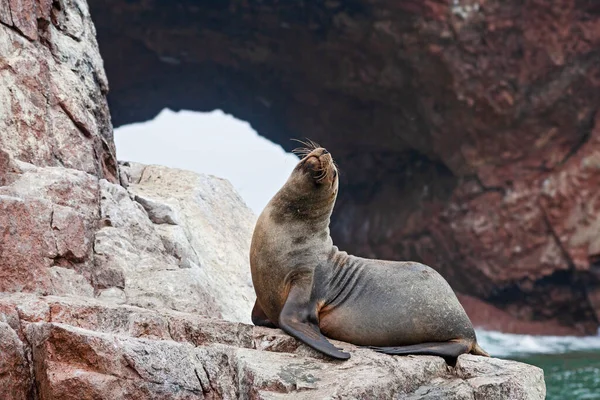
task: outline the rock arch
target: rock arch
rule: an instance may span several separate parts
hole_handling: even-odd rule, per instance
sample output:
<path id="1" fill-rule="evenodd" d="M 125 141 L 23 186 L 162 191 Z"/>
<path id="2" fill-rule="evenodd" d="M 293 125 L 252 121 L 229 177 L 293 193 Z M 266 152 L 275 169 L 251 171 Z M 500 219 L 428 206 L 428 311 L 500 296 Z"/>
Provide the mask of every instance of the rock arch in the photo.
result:
<path id="1" fill-rule="evenodd" d="M 344 181 L 332 231 L 339 245 L 359 254 L 384 258 L 421 260 L 438 268 L 458 291 L 487 301 L 522 319 L 551 321 L 577 328 L 581 332 L 596 332 L 600 313 L 600 279 L 591 262 L 600 253 L 597 185 L 599 158 L 600 52 L 599 13 L 592 1 L 578 0 L 508 2 L 496 1 L 348 1 L 303 2 L 239 1 L 221 2 L 181 0 L 174 2 L 109 0 L 89 0 L 110 84 L 109 102 L 114 125 L 148 119 L 164 106 L 204 111 L 220 108 L 250 122 L 261 134 L 290 150 L 289 138 L 307 136 L 327 146 L 340 162 Z"/>

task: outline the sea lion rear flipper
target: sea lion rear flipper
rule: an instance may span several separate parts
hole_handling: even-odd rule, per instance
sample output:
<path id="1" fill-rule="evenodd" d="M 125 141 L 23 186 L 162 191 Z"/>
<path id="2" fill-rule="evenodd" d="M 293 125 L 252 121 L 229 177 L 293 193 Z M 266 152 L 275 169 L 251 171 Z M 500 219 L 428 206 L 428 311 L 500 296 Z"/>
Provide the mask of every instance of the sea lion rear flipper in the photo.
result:
<path id="1" fill-rule="evenodd" d="M 271 322 L 264 312 L 257 299 L 253 308 L 251 315 L 251 319 L 254 325 L 272 328 L 278 328 L 272 321 Z"/>
<path id="2" fill-rule="evenodd" d="M 470 354 L 478 355 L 486 357 L 491 357 L 489 353 L 488 353 L 483 349 L 481 348 L 477 342 L 476 341 L 472 347 Z"/>
<path id="3" fill-rule="evenodd" d="M 386 347 L 366 346 L 375 351 L 392 355 L 433 355 L 442 357 L 446 359 L 451 358 L 457 358 L 458 356 L 469 352 L 471 347 L 470 345 L 462 341 L 456 340 L 458 341 L 440 342 L 430 342 L 406 346 L 390 347 Z"/>
<path id="4" fill-rule="evenodd" d="M 314 349 L 337 359 L 349 359 L 350 355 L 333 346 L 320 331 L 318 324 L 318 320 L 316 310 L 316 301 L 305 300 L 311 295 L 305 293 L 306 289 L 300 285 L 296 285 L 291 288 L 288 296 L 279 318 L 279 326 L 287 333 L 303 342 Z"/>

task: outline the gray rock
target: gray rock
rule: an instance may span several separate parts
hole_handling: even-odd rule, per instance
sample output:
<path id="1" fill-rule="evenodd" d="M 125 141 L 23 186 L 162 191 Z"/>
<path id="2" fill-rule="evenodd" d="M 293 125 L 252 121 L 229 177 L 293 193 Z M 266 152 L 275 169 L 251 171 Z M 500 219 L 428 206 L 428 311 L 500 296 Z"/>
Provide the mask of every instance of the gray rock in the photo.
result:
<path id="1" fill-rule="evenodd" d="M 148 214 L 148 216 L 153 223 L 158 224 L 165 224 L 178 225 L 178 218 L 175 212 L 172 207 L 159 201 L 153 199 L 142 195 L 135 195 L 134 200 L 140 204 L 141 204 Z"/>
<path id="2" fill-rule="evenodd" d="M 97 232 L 95 244 L 97 282 L 100 288 L 123 287 L 127 303 L 143 307 L 164 308 L 223 318 L 227 320 L 250 322 L 250 314 L 255 297 L 251 282 L 248 257 L 251 237 L 255 218 L 228 181 L 213 177 L 165 167 L 135 165 L 134 172 L 124 163 L 121 168 L 126 176 L 141 175 L 126 188 L 101 180 L 101 216 L 106 226 Z M 124 285 L 120 284 L 120 277 L 124 277 Z"/>

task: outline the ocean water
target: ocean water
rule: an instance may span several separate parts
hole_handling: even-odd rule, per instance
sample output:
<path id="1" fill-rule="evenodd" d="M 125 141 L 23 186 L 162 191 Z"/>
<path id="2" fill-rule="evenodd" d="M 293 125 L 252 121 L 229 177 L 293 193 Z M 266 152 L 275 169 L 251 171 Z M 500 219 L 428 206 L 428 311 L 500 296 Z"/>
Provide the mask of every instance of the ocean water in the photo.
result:
<path id="1" fill-rule="evenodd" d="M 491 331 L 477 330 L 477 337 L 480 344 L 486 351 L 495 357 L 520 361 L 535 365 L 543 369 L 546 383 L 548 400 L 580 400 L 600 399 L 600 336 L 581 337 L 561 336 L 542 336 L 507 334 Z"/>

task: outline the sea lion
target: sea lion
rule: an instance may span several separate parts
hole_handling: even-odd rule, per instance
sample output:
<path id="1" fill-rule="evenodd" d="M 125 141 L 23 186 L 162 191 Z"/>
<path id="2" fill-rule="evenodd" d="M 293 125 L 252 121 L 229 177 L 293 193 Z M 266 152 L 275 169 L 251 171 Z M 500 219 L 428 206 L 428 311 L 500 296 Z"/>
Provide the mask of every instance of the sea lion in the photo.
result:
<path id="1" fill-rule="evenodd" d="M 252 314 L 252 321 L 256 325 L 280 328 L 315 349 L 336 359 L 347 359 L 351 356 L 332 345 L 326 337 L 361 346 L 366 346 L 383 353 L 401 355 L 438 355 L 450 361 L 465 353 L 489 356 L 477 343 L 472 323 L 446 280 L 432 268 L 416 262 L 399 262 L 368 259 L 350 255 L 334 246 L 330 236 L 329 223 L 338 191 L 338 171 L 329 152 L 316 144 L 304 150 L 303 156 L 284 185 L 270 201 L 257 220 L 251 243 L 250 258 L 252 278 L 257 298 Z"/>

